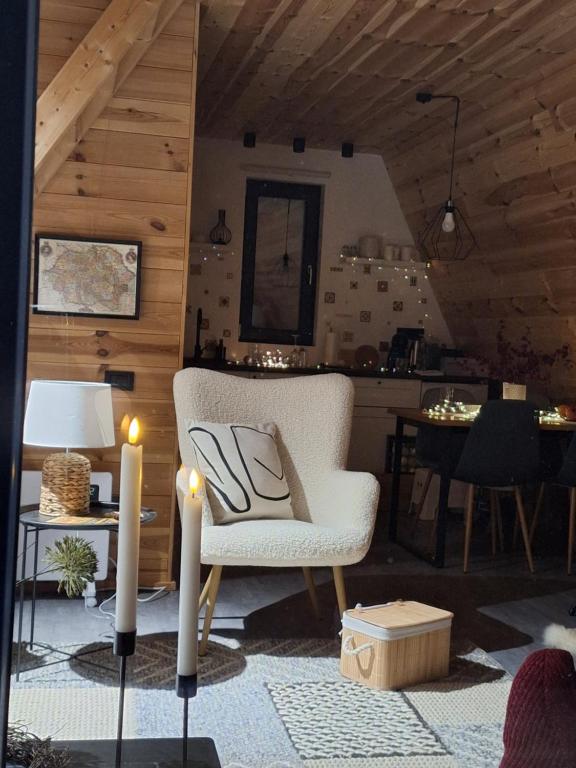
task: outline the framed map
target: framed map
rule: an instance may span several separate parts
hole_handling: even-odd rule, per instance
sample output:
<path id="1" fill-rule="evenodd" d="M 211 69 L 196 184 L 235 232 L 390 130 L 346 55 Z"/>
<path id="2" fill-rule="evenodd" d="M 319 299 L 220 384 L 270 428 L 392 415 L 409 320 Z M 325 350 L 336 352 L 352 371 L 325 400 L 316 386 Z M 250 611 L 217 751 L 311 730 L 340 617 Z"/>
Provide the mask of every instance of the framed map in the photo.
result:
<path id="1" fill-rule="evenodd" d="M 38 314 L 109 317 L 123 319 L 139 319 L 141 259 L 142 247 L 141 241 L 97 240 L 87 238 L 37 234 L 35 238 L 33 313 Z"/>

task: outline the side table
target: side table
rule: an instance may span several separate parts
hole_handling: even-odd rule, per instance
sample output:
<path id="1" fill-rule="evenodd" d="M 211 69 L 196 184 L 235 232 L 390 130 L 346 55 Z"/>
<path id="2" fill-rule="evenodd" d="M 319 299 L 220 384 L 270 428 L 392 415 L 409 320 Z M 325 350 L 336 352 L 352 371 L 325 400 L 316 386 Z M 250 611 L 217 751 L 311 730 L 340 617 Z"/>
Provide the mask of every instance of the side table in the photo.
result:
<path id="1" fill-rule="evenodd" d="M 34 536 L 34 540 L 31 611 L 29 645 L 32 649 L 34 645 L 34 631 L 38 566 L 39 538 L 40 531 L 50 529 L 63 532 L 74 531 L 105 530 L 118 533 L 118 503 L 97 502 L 90 505 L 88 512 L 81 516 L 64 515 L 60 516 L 41 515 L 37 504 L 21 506 L 19 521 L 23 528 L 23 548 L 21 570 L 21 580 L 19 596 L 18 634 L 16 668 L 16 679 L 19 679 L 20 671 L 24 600 L 24 592 L 26 580 L 26 565 L 29 534 Z M 141 525 L 151 524 L 156 519 L 156 512 L 150 508 L 142 507 L 141 512 Z"/>

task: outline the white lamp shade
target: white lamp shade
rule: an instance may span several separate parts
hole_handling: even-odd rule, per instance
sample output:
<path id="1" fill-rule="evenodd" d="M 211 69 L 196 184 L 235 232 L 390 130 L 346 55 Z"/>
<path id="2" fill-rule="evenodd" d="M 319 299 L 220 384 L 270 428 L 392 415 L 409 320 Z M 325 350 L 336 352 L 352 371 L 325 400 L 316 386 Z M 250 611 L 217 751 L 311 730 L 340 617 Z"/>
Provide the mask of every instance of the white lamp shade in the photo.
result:
<path id="1" fill-rule="evenodd" d="M 115 441 L 111 385 L 102 383 L 62 381 L 32 380 L 24 422 L 24 443 L 28 445 L 61 448 L 93 448 L 113 446 Z"/>

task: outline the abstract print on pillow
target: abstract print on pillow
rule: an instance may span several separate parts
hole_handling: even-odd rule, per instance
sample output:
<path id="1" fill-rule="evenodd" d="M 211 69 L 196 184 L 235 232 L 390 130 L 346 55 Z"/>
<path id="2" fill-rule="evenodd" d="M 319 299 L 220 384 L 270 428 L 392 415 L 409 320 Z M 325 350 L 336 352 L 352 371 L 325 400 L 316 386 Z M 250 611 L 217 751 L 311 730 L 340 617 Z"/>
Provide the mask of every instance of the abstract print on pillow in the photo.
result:
<path id="1" fill-rule="evenodd" d="M 194 448 L 198 469 L 204 476 L 213 517 L 216 523 L 227 523 L 242 520 L 269 518 L 293 518 L 289 490 L 275 440 L 276 429 L 274 424 L 227 424 L 207 422 L 189 422 L 188 431 Z"/>

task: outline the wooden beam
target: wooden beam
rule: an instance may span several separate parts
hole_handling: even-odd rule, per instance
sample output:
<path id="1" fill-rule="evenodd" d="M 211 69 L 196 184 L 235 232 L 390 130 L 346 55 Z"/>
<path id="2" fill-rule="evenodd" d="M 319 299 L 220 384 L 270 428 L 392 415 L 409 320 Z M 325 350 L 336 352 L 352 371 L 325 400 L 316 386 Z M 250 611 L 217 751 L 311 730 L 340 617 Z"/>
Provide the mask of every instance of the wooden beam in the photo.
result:
<path id="1" fill-rule="evenodd" d="M 117 91 L 184 0 L 113 0 L 39 98 L 37 106 L 35 172 L 35 195 L 41 193 L 76 146 L 103 111 Z"/>

